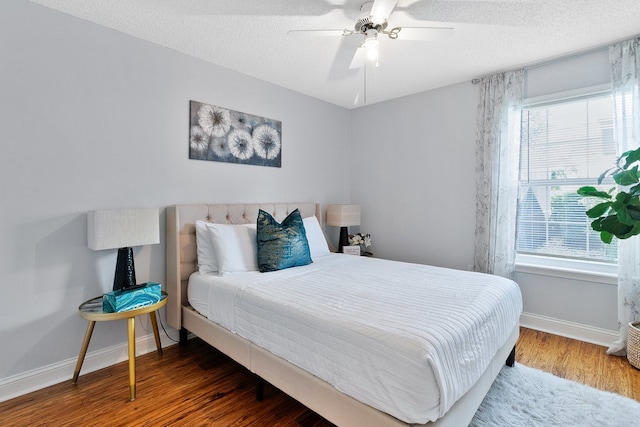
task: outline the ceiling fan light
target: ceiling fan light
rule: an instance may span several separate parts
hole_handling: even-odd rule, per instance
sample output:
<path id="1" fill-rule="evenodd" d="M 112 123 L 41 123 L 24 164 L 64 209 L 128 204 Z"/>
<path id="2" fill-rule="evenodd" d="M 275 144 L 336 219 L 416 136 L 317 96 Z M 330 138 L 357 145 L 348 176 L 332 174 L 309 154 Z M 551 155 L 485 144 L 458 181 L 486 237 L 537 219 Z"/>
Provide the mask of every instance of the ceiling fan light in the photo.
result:
<path id="1" fill-rule="evenodd" d="M 377 48 L 379 43 L 376 37 L 373 39 L 366 39 L 362 46 L 368 49 Z"/>
<path id="2" fill-rule="evenodd" d="M 379 42 L 377 38 L 378 32 L 374 30 L 368 30 L 365 36 L 365 39 L 362 45 L 364 47 L 368 49 L 371 48 L 377 48 Z"/>
<path id="3" fill-rule="evenodd" d="M 374 46 L 368 47 L 366 50 L 367 59 L 371 61 L 377 61 L 378 57 L 378 49 L 377 44 Z"/>

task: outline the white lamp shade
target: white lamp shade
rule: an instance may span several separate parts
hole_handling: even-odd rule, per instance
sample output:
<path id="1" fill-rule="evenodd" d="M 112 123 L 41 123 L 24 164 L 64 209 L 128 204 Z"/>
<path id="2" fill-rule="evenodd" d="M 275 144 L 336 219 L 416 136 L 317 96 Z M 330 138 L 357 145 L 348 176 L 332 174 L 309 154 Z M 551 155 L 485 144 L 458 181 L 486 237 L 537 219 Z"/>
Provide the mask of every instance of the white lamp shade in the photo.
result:
<path id="1" fill-rule="evenodd" d="M 159 244 L 159 212 L 157 208 L 143 209 L 97 210 L 88 212 L 88 247 L 94 250 L 110 249 L 155 244 Z"/>
<path id="2" fill-rule="evenodd" d="M 327 224 L 331 226 L 342 227 L 355 226 L 360 225 L 361 209 L 359 205 L 329 205 L 327 209 Z"/>

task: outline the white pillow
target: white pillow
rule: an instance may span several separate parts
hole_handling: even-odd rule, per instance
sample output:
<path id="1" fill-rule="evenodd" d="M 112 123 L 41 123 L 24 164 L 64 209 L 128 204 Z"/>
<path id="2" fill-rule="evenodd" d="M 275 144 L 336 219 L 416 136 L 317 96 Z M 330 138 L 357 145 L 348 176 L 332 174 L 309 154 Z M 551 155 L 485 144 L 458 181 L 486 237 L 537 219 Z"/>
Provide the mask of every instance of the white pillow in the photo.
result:
<path id="1" fill-rule="evenodd" d="M 197 255 L 198 270 L 201 274 L 214 272 L 218 272 L 218 262 L 215 253 L 212 240 L 207 229 L 208 222 L 200 220 L 195 222 L 196 233 Z"/>
<path id="2" fill-rule="evenodd" d="M 326 239 L 317 218 L 314 216 L 311 217 L 303 218 L 303 224 L 305 229 L 307 240 L 309 245 L 310 253 L 312 259 L 330 254 L 330 251 Z"/>
<path id="3" fill-rule="evenodd" d="M 238 225 L 226 224 L 216 224 L 208 223 L 206 226 L 209 233 L 217 261 L 219 274 L 224 275 L 230 273 L 252 271 L 258 271 L 257 254 L 256 224 L 242 224 Z"/>

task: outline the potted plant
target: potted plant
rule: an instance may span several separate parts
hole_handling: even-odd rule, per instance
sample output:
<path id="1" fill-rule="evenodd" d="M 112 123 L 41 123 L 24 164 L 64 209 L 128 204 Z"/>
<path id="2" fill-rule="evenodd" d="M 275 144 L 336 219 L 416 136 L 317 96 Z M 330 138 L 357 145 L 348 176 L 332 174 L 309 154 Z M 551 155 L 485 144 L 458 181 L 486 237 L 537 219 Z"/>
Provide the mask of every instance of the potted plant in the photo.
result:
<path id="1" fill-rule="evenodd" d="M 372 256 L 372 254 L 366 250 L 371 244 L 371 238 L 370 234 L 358 233 L 349 235 L 349 244 L 352 246 L 359 246 L 361 255 L 366 256 Z"/>
<path id="2" fill-rule="evenodd" d="M 594 231 L 600 232 L 600 237 L 603 242 L 609 244 L 614 236 L 622 240 L 640 234 L 640 174 L 638 169 L 640 164 L 640 148 L 623 153 L 617 160 L 616 166 L 602 173 L 598 179 L 600 185 L 606 177 L 611 176 L 617 185 L 626 189 L 617 191 L 615 186 L 608 191 L 601 191 L 592 186 L 584 186 L 578 189 L 578 194 L 582 196 L 593 197 L 604 200 L 586 211 L 586 215 L 594 220 L 590 223 Z"/>
<path id="3" fill-rule="evenodd" d="M 602 184 L 606 177 L 612 177 L 619 188 L 614 187 L 607 191 L 601 191 L 592 186 L 585 186 L 578 189 L 578 195 L 599 198 L 601 202 L 586 211 L 586 215 L 594 220 L 590 223 L 594 230 L 600 233 L 601 240 L 607 244 L 611 243 L 614 236 L 620 239 L 627 239 L 640 233 L 640 175 L 639 171 L 640 159 L 640 148 L 623 153 L 617 160 L 615 166 L 602 173 L 598 179 L 598 185 Z M 630 322 L 628 326 L 627 357 L 631 365 L 640 369 L 640 322 Z"/>

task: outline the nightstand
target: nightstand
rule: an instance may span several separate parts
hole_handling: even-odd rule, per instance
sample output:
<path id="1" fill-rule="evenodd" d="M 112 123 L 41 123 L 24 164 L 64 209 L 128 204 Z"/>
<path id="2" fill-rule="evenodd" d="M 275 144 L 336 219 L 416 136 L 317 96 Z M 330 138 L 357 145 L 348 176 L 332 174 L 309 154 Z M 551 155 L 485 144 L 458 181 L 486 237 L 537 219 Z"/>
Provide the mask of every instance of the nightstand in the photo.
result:
<path id="1" fill-rule="evenodd" d="M 162 349 L 158 329 L 156 315 L 157 310 L 166 305 L 167 301 L 167 294 L 162 292 L 161 300 L 157 303 L 132 310 L 112 313 L 104 312 L 102 306 L 102 296 L 94 298 L 83 303 L 79 307 L 79 313 L 81 317 L 89 321 L 74 373 L 72 382 L 76 383 L 85 357 L 96 321 L 110 321 L 114 320 L 127 319 L 128 323 L 128 350 L 130 401 L 135 400 L 136 392 L 135 365 L 135 317 L 149 313 L 158 353 L 162 356 Z"/>

